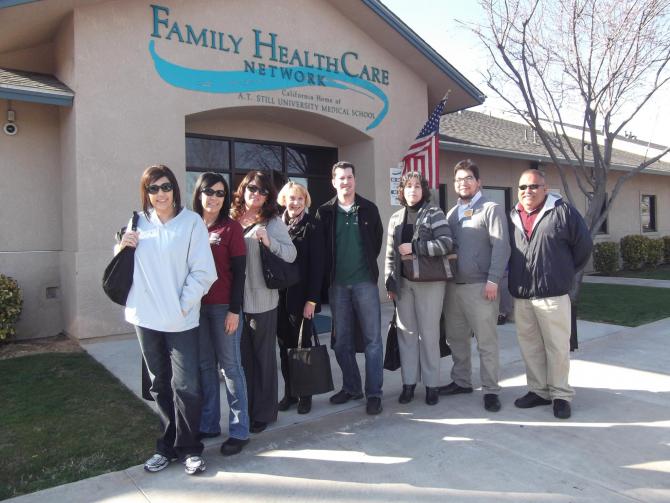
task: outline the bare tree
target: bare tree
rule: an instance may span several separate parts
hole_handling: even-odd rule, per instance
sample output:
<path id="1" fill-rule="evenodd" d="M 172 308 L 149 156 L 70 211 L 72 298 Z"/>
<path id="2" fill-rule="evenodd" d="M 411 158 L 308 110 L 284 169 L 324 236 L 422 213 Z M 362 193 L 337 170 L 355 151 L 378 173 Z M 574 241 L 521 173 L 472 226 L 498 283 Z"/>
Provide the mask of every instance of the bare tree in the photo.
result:
<path id="1" fill-rule="evenodd" d="M 568 199 L 574 206 L 575 200 L 570 180 L 574 180 L 588 202 L 585 219 L 593 237 L 598 232 L 623 184 L 670 152 L 670 148 L 632 168 L 618 177 L 608 196 L 607 183 L 610 176 L 614 140 L 651 99 L 670 79 L 670 0 L 479 0 L 488 17 L 488 24 L 472 28 L 492 55 L 493 65 L 484 75 L 491 90 L 507 103 L 537 134 L 558 170 Z M 567 123 L 580 124 L 581 138 L 570 137 L 566 128 Z"/>

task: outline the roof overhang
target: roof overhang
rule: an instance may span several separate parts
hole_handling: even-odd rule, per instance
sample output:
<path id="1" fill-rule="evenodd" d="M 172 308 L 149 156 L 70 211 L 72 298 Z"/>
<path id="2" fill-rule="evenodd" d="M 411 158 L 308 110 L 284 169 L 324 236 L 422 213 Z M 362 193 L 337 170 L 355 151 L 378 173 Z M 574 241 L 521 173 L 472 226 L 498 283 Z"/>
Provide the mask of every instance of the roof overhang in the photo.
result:
<path id="1" fill-rule="evenodd" d="M 68 87 L 51 75 L 5 69 L 0 68 L 0 98 L 8 100 L 23 101 L 60 106 L 72 106 L 74 94 Z"/>
<path id="2" fill-rule="evenodd" d="M 510 159 L 532 161 L 545 164 L 554 164 L 553 159 L 548 155 L 535 154 L 531 153 L 499 149 L 495 148 L 472 144 L 466 144 L 452 141 L 440 140 L 440 149 L 445 151 L 458 152 Z M 670 171 L 661 170 L 648 167 L 644 169 L 643 173 L 657 175 L 670 176 Z M 616 164 L 612 163 L 610 168 L 616 171 L 629 172 L 636 168 L 628 165 Z M 593 166 L 592 162 L 586 161 L 586 166 Z M 566 160 L 564 164 L 569 164 Z"/>

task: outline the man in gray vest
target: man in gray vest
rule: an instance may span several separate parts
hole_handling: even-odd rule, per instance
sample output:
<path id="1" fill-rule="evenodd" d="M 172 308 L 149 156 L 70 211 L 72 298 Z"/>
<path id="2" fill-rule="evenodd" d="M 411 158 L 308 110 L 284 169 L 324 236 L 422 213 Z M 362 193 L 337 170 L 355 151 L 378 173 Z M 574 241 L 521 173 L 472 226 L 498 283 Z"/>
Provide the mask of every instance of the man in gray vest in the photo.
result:
<path id="1" fill-rule="evenodd" d="M 454 167 L 454 178 L 455 190 L 459 197 L 458 203 L 447 213 L 447 220 L 457 247 L 458 257 L 454 281 L 448 284 L 444 305 L 447 328 L 447 339 L 452 351 L 453 365 L 451 373 L 452 382 L 440 388 L 440 394 L 449 395 L 472 392 L 471 375 L 471 335 L 474 331 L 480 358 L 480 374 L 484 397 L 484 406 L 487 411 L 496 412 L 502 408 L 499 399 L 499 348 L 496 328 L 498 315 L 498 286 L 503 276 L 510 254 L 507 221 L 503 208 L 482 195 L 478 166 L 468 159 L 460 162 Z"/>

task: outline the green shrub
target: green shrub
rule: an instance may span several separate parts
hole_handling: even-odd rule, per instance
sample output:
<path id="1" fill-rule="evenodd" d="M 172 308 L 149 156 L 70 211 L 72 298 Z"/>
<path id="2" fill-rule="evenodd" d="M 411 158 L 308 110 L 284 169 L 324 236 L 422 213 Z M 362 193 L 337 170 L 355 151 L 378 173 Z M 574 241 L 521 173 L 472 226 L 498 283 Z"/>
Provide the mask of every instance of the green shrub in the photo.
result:
<path id="1" fill-rule="evenodd" d="M 670 236 L 665 236 L 662 238 L 664 242 L 664 262 L 666 263 L 670 263 Z"/>
<path id="2" fill-rule="evenodd" d="M 624 269 L 635 270 L 641 269 L 646 262 L 647 241 L 650 239 L 640 235 L 629 235 L 624 237 L 620 241 L 620 247 L 623 264 Z"/>
<path id="3" fill-rule="evenodd" d="M 593 252 L 593 263 L 595 271 L 603 274 L 610 275 L 619 270 L 619 248 L 617 242 L 601 242 L 594 245 Z"/>
<path id="4" fill-rule="evenodd" d="M 17 282 L 10 277 L 0 274 L 0 341 L 7 339 L 15 334 L 15 324 L 19 317 L 22 310 L 22 294 Z"/>
<path id="5" fill-rule="evenodd" d="M 648 239 L 646 246 L 646 264 L 652 267 L 655 267 L 663 261 L 665 248 L 665 244 L 662 238 L 656 239 Z"/>

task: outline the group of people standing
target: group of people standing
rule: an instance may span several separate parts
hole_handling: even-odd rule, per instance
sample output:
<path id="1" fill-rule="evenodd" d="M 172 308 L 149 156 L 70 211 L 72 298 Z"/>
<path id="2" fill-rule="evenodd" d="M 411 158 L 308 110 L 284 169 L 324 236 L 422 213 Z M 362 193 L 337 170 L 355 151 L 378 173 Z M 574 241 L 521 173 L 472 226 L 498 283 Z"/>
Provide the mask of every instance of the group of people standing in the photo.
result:
<path id="1" fill-rule="evenodd" d="M 326 287 L 333 320 L 334 353 L 342 372 L 342 388 L 329 399 L 334 405 L 365 398 L 367 414 L 382 413 L 383 356 L 378 259 L 385 233 L 377 205 L 356 193 L 355 166 L 342 160 L 332 167 L 332 183 L 337 195 L 310 214 L 311 194 L 301 184 L 289 182 L 278 193 L 268 172 L 250 171 L 232 195 L 222 174 L 204 172 L 196 181 L 190 210 L 182 206 L 178 183 L 172 171 L 162 164 L 147 168 L 140 179 L 141 212 L 136 231 L 128 230 L 119 245 L 136 248 L 133 284 L 126 303 L 125 318 L 135 327 L 163 429 L 153 456 L 143 465 L 148 472 L 157 472 L 179 459 L 189 475 L 205 471 L 202 438 L 220 436 L 220 375 L 224 378 L 229 409 L 229 437 L 221 446 L 222 455 L 237 455 L 249 441 L 250 433 L 259 433 L 294 404 L 301 415 L 311 412 L 311 396 L 296 396 L 290 386 L 288 350 L 297 346 L 302 325 L 318 312 Z M 392 215 L 388 226 L 384 276 L 388 297 L 395 301 L 403 387 L 398 401 L 410 403 L 419 380 L 426 386 L 426 404 L 435 405 L 441 396 L 472 392 L 470 346 L 473 333 L 478 345 L 485 409 L 500 410 L 498 347 L 496 329 L 500 281 L 509 268 L 509 291 L 516 299 L 515 314 L 530 392 L 514 403 L 523 408 L 553 403 L 556 417 L 568 418 L 573 391 L 568 385 L 570 321 L 569 291 L 573 274 L 587 263 L 592 241 L 578 212 L 547 190 L 541 171 L 524 171 L 519 184 L 519 204 L 511 213 L 514 231 L 510 237 L 503 208 L 482 196 L 478 166 L 467 160 L 455 165 L 453 182 L 460 201 L 446 215 L 430 201 L 428 185 L 418 172 L 402 176 L 398 198 L 403 208 Z M 408 257 L 443 257 L 457 253 L 453 281 L 415 281 L 404 267 Z M 266 287 L 260 248 L 265 247 L 286 262 L 297 262 L 301 281 L 283 291 Z M 443 311 L 454 362 L 449 385 L 440 386 L 439 324 Z M 277 342 L 285 385 L 284 396 L 278 400 Z M 365 387 L 356 360 L 357 344 L 365 356 Z"/>

